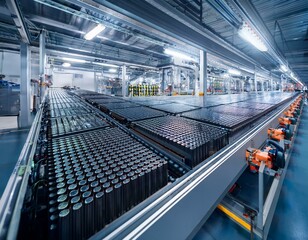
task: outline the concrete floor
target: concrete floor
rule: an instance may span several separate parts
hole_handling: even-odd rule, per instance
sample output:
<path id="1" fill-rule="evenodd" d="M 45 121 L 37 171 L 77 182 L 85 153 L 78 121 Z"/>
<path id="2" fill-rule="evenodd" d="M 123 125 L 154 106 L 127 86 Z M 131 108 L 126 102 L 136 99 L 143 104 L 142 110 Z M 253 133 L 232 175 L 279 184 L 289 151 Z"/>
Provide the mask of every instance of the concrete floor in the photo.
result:
<path id="1" fill-rule="evenodd" d="M 308 172 L 308 108 L 306 107 L 303 112 L 300 125 L 298 131 L 286 176 L 283 185 L 281 193 L 271 226 L 268 237 L 269 240 L 280 240 L 284 239 L 291 240 L 308 240 L 308 178 L 307 180 Z M 234 239 L 239 240 L 250 239 L 250 234 L 233 222 L 217 209 L 212 215 L 196 235 L 193 239 L 198 240 L 204 239 L 215 240 Z"/>

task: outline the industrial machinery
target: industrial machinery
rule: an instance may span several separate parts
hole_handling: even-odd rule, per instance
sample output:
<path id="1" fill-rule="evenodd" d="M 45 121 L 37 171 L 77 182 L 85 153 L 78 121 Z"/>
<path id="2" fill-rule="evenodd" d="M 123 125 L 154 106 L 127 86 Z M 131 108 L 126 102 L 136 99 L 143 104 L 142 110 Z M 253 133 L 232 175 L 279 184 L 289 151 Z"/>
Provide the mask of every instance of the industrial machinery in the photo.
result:
<path id="1" fill-rule="evenodd" d="M 278 129 L 273 128 L 269 128 L 268 131 L 268 135 L 269 139 L 271 139 L 275 140 L 279 142 L 283 140 L 291 140 L 292 136 L 292 131 L 290 129 L 284 128 L 276 128 Z"/>
<path id="2" fill-rule="evenodd" d="M 246 151 L 246 159 L 248 163 L 251 172 L 258 172 L 259 168 L 263 162 L 267 169 L 267 172 L 273 172 L 270 170 L 278 171 L 276 170 L 281 169 L 285 167 L 285 161 L 284 150 L 278 143 L 271 140 L 269 140 L 266 145 L 262 150 L 254 148 L 248 148 Z"/>
<path id="3" fill-rule="evenodd" d="M 267 135 L 269 139 L 263 144 L 261 148 L 254 148 L 250 146 L 246 149 L 246 160 L 248 167 L 237 181 L 231 188 L 224 198 L 222 202 L 218 205 L 218 209 L 224 213 L 235 222 L 245 229 L 250 232 L 252 240 L 255 234 L 262 239 L 266 239 L 273 215 L 274 210 L 278 201 L 279 194 L 286 172 L 289 162 L 292 149 L 298 126 L 302 107 L 301 102 L 301 97 L 298 97 L 291 105 L 287 105 L 285 109 L 292 110 L 289 108 L 296 106 L 297 121 L 293 118 L 282 116 L 287 111 L 282 111 L 280 115 L 277 119 L 280 126 L 276 129 L 277 122 L 271 127 L 267 129 Z M 295 110 L 289 111 L 294 112 Z"/>
<path id="4" fill-rule="evenodd" d="M 232 185 L 247 166 L 245 159 L 239 160 L 251 142 L 261 146 L 266 136 L 266 129 L 276 127 L 278 118 L 289 106 L 295 94 L 291 94 L 286 98 L 277 97 L 275 107 L 269 108 L 262 103 L 254 103 L 256 114 L 249 114 L 249 110 L 239 107 L 220 107 L 215 113 L 215 124 L 205 123 L 202 119 L 190 119 L 174 114 L 174 103 L 164 104 L 164 110 L 157 110 L 139 103 L 82 90 L 68 91 L 49 89 L 48 94 L 37 114 L 29 136 L 9 183 L 1 200 L 0 223 L 0 238 L 14 238 L 24 236 L 34 239 L 50 238 L 57 239 L 82 239 L 91 237 L 95 239 L 152 238 L 157 236 L 157 229 L 161 229 L 160 233 L 164 239 L 172 239 L 187 238 L 201 222 L 209 216 Z M 252 162 L 258 166 L 257 156 L 267 154 L 265 161 L 261 160 L 261 167 L 257 166 L 260 174 L 264 161 L 272 169 L 283 168 L 283 161 L 280 157 L 280 148 L 272 142 L 266 154 L 252 150 Z M 223 110 L 232 113 L 239 112 L 246 115 L 236 121 L 237 131 L 242 131 L 237 139 L 231 139 L 228 131 L 222 123 Z M 249 120 L 258 118 L 255 125 L 248 127 Z M 198 108 L 189 106 L 188 112 Z M 143 113 L 135 112 L 129 109 L 139 110 Z M 186 224 L 187 215 L 191 221 Z M 174 220 L 175 212 L 178 217 Z M 255 217 L 260 221 L 260 216 Z"/>

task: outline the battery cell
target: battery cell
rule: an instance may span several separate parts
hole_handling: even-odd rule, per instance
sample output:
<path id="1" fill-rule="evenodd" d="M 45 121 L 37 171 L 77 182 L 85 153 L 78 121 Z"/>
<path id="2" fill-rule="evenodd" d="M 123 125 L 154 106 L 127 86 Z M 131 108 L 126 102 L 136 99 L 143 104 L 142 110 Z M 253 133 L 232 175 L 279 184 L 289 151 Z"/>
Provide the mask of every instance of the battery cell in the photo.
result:
<path id="1" fill-rule="evenodd" d="M 88 238 L 105 226 L 167 184 L 168 179 L 167 172 L 167 166 L 169 159 L 151 150 L 140 141 L 133 138 L 118 128 L 105 128 L 57 138 L 52 138 L 48 147 L 49 206 L 50 216 L 56 214 L 56 218 L 60 221 L 50 221 L 50 226 L 55 225 L 60 232 L 59 239 L 81 239 Z M 82 237 L 75 237 L 81 234 Z M 57 210 L 55 207 L 59 206 Z"/>
<path id="2" fill-rule="evenodd" d="M 228 144 L 228 131 L 224 129 L 207 124 L 180 117 L 170 116 L 156 118 L 140 121 L 134 123 L 133 128 L 142 133 L 153 140 L 185 157 L 185 163 L 191 167 L 195 166 Z"/>

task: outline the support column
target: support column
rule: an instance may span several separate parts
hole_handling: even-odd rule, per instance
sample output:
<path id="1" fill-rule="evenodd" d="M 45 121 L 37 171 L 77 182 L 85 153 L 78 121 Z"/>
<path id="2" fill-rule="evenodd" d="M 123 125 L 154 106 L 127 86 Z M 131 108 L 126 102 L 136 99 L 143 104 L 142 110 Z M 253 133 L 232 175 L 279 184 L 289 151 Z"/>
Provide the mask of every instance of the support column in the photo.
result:
<path id="1" fill-rule="evenodd" d="M 270 72 L 270 91 L 271 91 L 275 90 L 273 88 L 273 81 L 272 72 Z"/>
<path id="2" fill-rule="evenodd" d="M 231 92 L 231 76 L 229 76 L 228 81 L 228 93 L 230 96 Z"/>
<path id="3" fill-rule="evenodd" d="M 161 84 L 161 91 L 162 95 L 164 95 L 165 85 L 165 71 L 166 70 L 162 69 L 162 73 Z"/>
<path id="4" fill-rule="evenodd" d="M 45 83 L 45 69 L 46 59 L 45 42 L 46 34 L 45 30 L 42 30 L 40 34 L 39 43 L 39 69 L 40 87 L 40 103 L 42 102 L 45 92 L 46 87 L 42 85 Z"/>
<path id="5" fill-rule="evenodd" d="M 200 93 L 198 94 L 203 95 L 204 100 L 205 99 L 207 95 L 207 52 L 203 50 L 200 50 Z"/>
<path id="6" fill-rule="evenodd" d="M 30 91 L 31 85 L 30 80 L 31 76 L 30 72 L 31 68 L 31 59 L 30 54 L 31 54 L 30 50 L 29 45 L 25 43 L 21 43 L 20 50 L 21 61 L 20 70 L 20 108 L 19 123 L 19 127 L 22 128 L 28 127 L 31 125 L 30 116 Z"/>
<path id="7" fill-rule="evenodd" d="M 257 74 L 255 70 L 254 75 L 254 79 L 255 89 L 256 95 L 257 93 Z"/>
<path id="8" fill-rule="evenodd" d="M 284 76 L 285 75 L 281 74 L 281 78 L 280 85 L 281 86 L 280 91 L 283 92 L 283 88 Z"/>
<path id="9" fill-rule="evenodd" d="M 126 75 L 126 65 L 123 65 L 122 68 L 122 96 L 125 97 L 127 96 L 127 90 Z"/>

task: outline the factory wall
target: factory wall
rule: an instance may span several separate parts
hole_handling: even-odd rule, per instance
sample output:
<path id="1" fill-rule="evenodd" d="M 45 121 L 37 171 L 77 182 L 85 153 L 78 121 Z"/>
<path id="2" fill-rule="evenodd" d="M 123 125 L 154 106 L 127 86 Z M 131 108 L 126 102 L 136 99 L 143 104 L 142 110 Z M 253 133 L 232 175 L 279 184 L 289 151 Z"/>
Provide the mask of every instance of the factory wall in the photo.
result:
<path id="1" fill-rule="evenodd" d="M 95 91 L 95 85 L 94 72 L 92 72 L 77 70 L 55 69 L 53 72 L 53 87 L 62 87 L 67 86 L 74 87 L 78 87 L 82 89 L 90 90 L 91 91 Z"/>
<path id="2" fill-rule="evenodd" d="M 10 52 L 2 51 L 4 52 L 0 52 L 0 74 L 4 74 L 6 76 L 5 79 L 6 80 L 17 83 L 20 83 L 20 54 L 18 53 Z M 31 57 L 31 78 L 34 79 L 38 79 L 39 77 L 39 67 L 38 54 L 32 54 Z"/>

